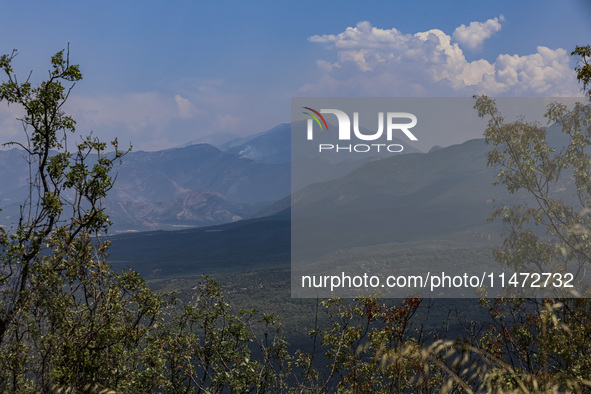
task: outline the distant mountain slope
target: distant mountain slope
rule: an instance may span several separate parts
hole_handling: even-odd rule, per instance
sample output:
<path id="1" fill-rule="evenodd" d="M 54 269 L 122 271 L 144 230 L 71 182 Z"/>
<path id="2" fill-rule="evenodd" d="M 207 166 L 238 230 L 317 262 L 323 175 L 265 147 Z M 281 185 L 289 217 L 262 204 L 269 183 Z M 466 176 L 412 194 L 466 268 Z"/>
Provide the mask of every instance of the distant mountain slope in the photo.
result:
<path id="1" fill-rule="evenodd" d="M 269 163 L 273 164 L 290 162 L 291 158 L 291 124 L 281 124 L 268 131 L 257 135 L 245 141 L 233 146 L 228 147 L 225 151 L 229 153 L 237 154 L 239 157 L 252 159 L 264 163 Z"/>
<path id="2" fill-rule="evenodd" d="M 228 199 L 242 203 L 248 203 L 264 201 L 273 201 L 290 194 L 290 168 L 288 164 L 272 165 L 255 161 L 224 152 L 210 145 L 201 144 L 187 147 L 154 152 L 132 152 L 125 157 L 122 165 L 114 168 L 118 175 L 117 181 L 109 197 L 114 200 L 125 201 L 150 201 L 157 202 L 184 195 L 189 192 L 208 190 L 223 194 Z"/>
<path id="3" fill-rule="evenodd" d="M 187 193 L 179 197 L 160 202 L 147 202 L 109 201 L 108 207 L 110 216 L 116 219 L 115 228 L 126 229 L 137 229 L 170 230 L 185 227 L 200 227 L 232 222 L 251 216 L 255 211 L 267 207 L 268 203 L 237 203 L 229 200 L 219 193 L 208 191 L 201 191 L 193 193 Z"/>
<path id="4" fill-rule="evenodd" d="M 28 191 L 29 167 L 25 159 L 24 151 L 15 148 L 8 150 L 0 150 L 0 208 L 5 209 L 7 205 L 14 204 L 18 204 L 22 203 L 22 199 Z"/>
<path id="5" fill-rule="evenodd" d="M 312 185 L 295 194 L 292 201 L 298 201 L 291 209 L 298 219 L 293 228 L 302 225 L 307 229 L 314 229 L 308 241 L 313 243 L 318 234 L 327 234 L 317 246 L 328 251 L 346 244 L 350 246 L 413 241 L 443 237 L 451 234 L 484 227 L 494 205 L 495 200 L 501 198 L 505 201 L 521 198 L 520 196 L 511 196 L 501 187 L 493 187 L 494 170 L 487 167 L 487 154 L 489 147 L 480 139 L 436 150 L 427 154 L 408 154 L 370 162 L 353 171 L 344 177 L 327 182 Z M 308 235 L 305 230 L 296 232 L 305 239 Z"/>
<path id="6" fill-rule="evenodd" d="M 224 152 L 210 145 L 201 144 L 187 147 L 153 152 L 131 152 L 124 157 L 121 165 L 115 165 L 113 172 L 117 179 L 107 198 L 105 205 L 113 223 L 112 231 L 164 229 L 187 226 L 201 226 L 230 222 L 248 217 L 265 206 L 290 194 L 290 163 L 273 164 L 263 163 Z M 0 209 L 0 225 L 10 225 L 19 221 L 20 209 L 28 193 L 29 168 L 22 150 L 13 149 L 0 152 Z"/>

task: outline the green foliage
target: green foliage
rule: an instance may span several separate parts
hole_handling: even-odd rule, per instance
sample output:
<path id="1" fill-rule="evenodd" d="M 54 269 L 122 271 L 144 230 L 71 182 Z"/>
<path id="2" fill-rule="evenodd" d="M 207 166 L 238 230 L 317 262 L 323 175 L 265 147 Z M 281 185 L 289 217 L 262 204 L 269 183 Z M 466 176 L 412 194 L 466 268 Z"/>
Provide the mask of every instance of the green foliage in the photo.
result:
<path id="1" fill-rule="evenodd" d="M 539 300 L 531 299 L 499 299 L 485 302 L 493 322 L 474 346 L 494 364 L 488 385 L 496 390 L 509 391 L 519 389 L 523 391 L 582 392 L 591 386 L 590 374 L 591 366 L 588 355 L 590 350 L 588 340 L 590 333 L 590 303 L 588 299 L 566 299 L 561 302 L 550 299 Z"/>
<path id="2" fill-rule="evenodd" d="M 521 192 L 530 197 L 529 202 L 518 206 L 501 206 L 494 211 L 490 219 L 501 219 L 509 232 L 502 249 L 495 251 L 495 260 L 519 272 L 574 272 L 577 283 L 573 293 L 557 288 L 551 289 L 556 299 L 535 299 L 513 298 L 482 302 L 488 307 L 493 322 L 473 346 L 496 366 L 497 373 L 486 384 L 496 391 L 582 391 L 590 387 L 591 365 L 588 358 L 591 317 L 590 287 L 584 280 L 584 273 L 591 261 L 591 219 L 588 214 L 591 206 L 591 157 L 588 152 L 591 141 L 591 107 L 579 103 L 571 110 L 560 104 L 551 104 L 547 109 L 548 122 L 560 125 L 563 137 L 553 139 L 565 141 L 553 145 L 548 142 L 547 130 L 539 125 L 520 120 L 512 123 L 505 122 L 492 99 L 483 96 L 477 98 L 475 106 L 480 117 L 490 117 L 485 135 L 486 142 L 493 145 L 488 157 L 488 164 L 498 169 L 496 184 L 505 186 L 510 193 Z M 580 57 L 580 63 L 575 70 L 586 94 L 591 97 L 589 86 L 591 74 L 589 46 L 577 47 L 571 54 Z M 569 190 L 569 195 L 561 194 L 561 190 Z M 572 295 L 588 298 L 572 299 Z M 517 296 L 528 295 L 518 291 Z"/>
<path id="3" fill-rule="evenodd" d="M 168 392 L 184 392 L 201 391 L 214 393 L 229 390 L 233 392 L 269 391 L 280 392 L 284 387 L 283 380 L 288 369 L 286 363 L 288 356 L 281 329 L 272 316 L 263 315 L 260 319 L 256 311 L 242 311 L 238 314 L 233 313 L 229 305 L 221 294 L 221 289 L 218 284 L 207 277 L 200 285 L 193 302 L 185 306 L 180 313 L 173 313 L 150 332 L 146 339 L 146 347 L 141 360 L 148 368 L 138 372 L 138 380 L 149 383 L 143 389 L 148 390 L 152 387 L 158 387 Z M 253 356 L 252 349 L 258 349 L 256 360 Z M 256 332 L 262 332 L 262 337 L 257 337 Z M 139 389 L 134 387 L 132 391 Z"/>
<path id="4" fill-rule="evenodd" d="M 591 108 L 579 103 L 570 112 L 561 104 L 550 105 L 546 115 L 550 122 L 562 125 L 562 132 L 569 142 L 563 147 L 552 146 L 547 142 L 546 130 L 539 125 L 520 120 L 512 123 L 505 123 L 493 100 L 484 96 L 477 98 L 475 107 L 481 117 L 491 116 L 485 134 L 486 142 L 493 146 L 488 156 L 488 165 L 500 168 L 496 178 L 496 184 L 504 185 L 511 194 L 523 190 L 531 199 L 531 203 L 512 207 L 503 205 L 493 212 L 491 219 L 501 219 L 510 231 L 502 249 L 495 252 L 495 260 L 518 271 L 531 272 L 577 272 L 577 285 L 575 289 L 579 295 L 589 295 L 589 286 L 580 281 L 585 268 L 591 261 L 591 240 L 589 236 L 591 221 L 588 210 L 591 205 L 591 157 L 586 148 L 591 142 Z M 560 192 L 569 179 L 573 179 L 575 198 L 568 201 Z M 564 296 L 570 295 L 564 290 L 557 288 L 558 294 Z"/>
<path id="5" fill-rule="evenodd" d="M 324 355 L 328 361 L 329 374 L 322 379 L 322 373 L 311 369 L 313 355 L 300 352 L 297 365 L 305 367 L 305 376 L 313 390 L 321 392 L 331 387 L 331 379 L 336 378 L 337 391 L 357 393 L 400 392 L 407 390 L 429 391 L 441 385 L 442 375 L 429 368 L 430 364 L 421 357 L 421 346 L 426 339 L 421 330 L 414 330 L 411 320 L 422 300 L 415 298 L 408 298 L 399 306 L 380 305 L 376 299 L 364 298 L 356 300 L 352 305 L 345 304 L 339 299 L 333 299 L 322 302 L 322 305 L 330 315 L 332 327 L 325 329 L 316 329 L 310 335 L 316 340 L 320 340 L 322 346 L 325 350 Z"/>
<path id="6" fill-rule="evenodd" d="M 29 196 L 21 206 L 21 216 L 12 228 L 0 228 L 0 387 L 5 391 L 17 392 L 48 391 L 56 385 L 80 388 L 93 383 L 113 387 L 127 378 L 138 354 L 137 346 L 152 320 L 161 313 L 165 300 L 151 292 L 140 277 L 131 271 L 115 275 L 105 261 L 108 244 L 97 238 L 110 225 L 101 203 L 113 182 L 110 172 L 115 161 L 126 153 L 117 150 L 117 141 L 112 142 L 116 154 L 109 157 L 105 154 L 106 144 L 90 136 L 78 143 L 74 153 L 68 151 L 67 136 L 75 131 L 75 121 L 62 110 L 75 82 L 83 79 L 78 66 L 70 64 L 68 54 L 62 50 L 52 57 L 48 79 L 34 85 L 30 80 L 32 72 L 24 82 L 19 82 L 11 64 L 16 54 L 14 50 L 11 55 L 1 56 L 0 63 L 6 79 L 0 86 L 0 99 L 8 104 L 16 104 L 24 110 L 24 115 L 20 120 L 27 138 L 26 144 L 15 142 L 5 144 L 19 146 L 28 157 L 31 175 Z"/>
<path id="7" fill-rule="evenodd" d="M 579 59 L 579 65 L 574 69 L 577 73 L 577 80 L 583 84 L 583 90 L 587 96 L 591 99 L 591 48 L 590 44 L 585 46 L 576 46 L 575 50 L 571 52 L 571 56 L 577 56 Z"/>

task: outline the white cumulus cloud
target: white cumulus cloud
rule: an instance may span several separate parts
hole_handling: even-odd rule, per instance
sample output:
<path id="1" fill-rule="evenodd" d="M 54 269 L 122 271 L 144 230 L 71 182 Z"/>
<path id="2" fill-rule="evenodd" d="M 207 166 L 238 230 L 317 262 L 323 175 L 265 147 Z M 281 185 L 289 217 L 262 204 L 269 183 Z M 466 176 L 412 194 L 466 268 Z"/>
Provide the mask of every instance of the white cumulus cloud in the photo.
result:
<path id="1" fill-rule="evenodd" d="M 471 41 L 451 36 L 438 29 L 406 35 L 395 28 L 380 29 L 365 21 L 338 34 L 311 36 L 309 41 L 326 45 L 328 49 L 336 52 L 337 60 L 332 62 L 323 59 L 316 61 L 322 77 L 317 82 L 307 84 L 301 88 L 302 93 L 312 95 L 380 96 L 440 96 L 481 94 L 511 96 L 570 96 L 580 94 L 574 71 L 569 66 L 570 59 L 567 52 L 562 48 L 555 49 L 539 46 L 536 53 L 524 55 L 511 55 L 501 54 L 492 62 L 485 59 L 467 60 L 458 41 L 475 45 L 481 42 L 499 27 L 502 16 L 483 23 L 474 22 L 455 31 L 472 32 Z"/>
<path id="2" fill-rule="evenodd" d="M 470 49 L 478 49 L 482 47 L 483 42 L 497 32 L 501 30 L 501 22 L 505 20 L 502 14 L 500 17 L 487 20 L 486 22 L 478 22 L 476 21 L 472 22 L 467 26 L 463 24 L 456 28 L 452 35 L 453 39 L 463 47 Z"/>

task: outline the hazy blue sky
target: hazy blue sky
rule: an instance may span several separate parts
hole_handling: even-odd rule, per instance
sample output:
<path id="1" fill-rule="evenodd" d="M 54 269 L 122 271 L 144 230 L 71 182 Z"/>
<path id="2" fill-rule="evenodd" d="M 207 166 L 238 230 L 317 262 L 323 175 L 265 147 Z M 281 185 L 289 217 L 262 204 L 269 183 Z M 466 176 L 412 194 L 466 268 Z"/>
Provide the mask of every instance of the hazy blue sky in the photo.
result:
<path id="1" fill-rule="evenodd" d="M 85 78 L 76 86 L 68 108 L 79 122 L 79 132 L 92 130 L 104 140 L 118 135 L 122 142 L 131 141 L 135 149 L 154 150 L 181 145 L 210 134 L 253 134 L 290 120 L 290 97 L 324 96 L 470 96 L 479 92 L 495 96 L 540 96 L 573 95 L 579 92 L 569 54 L 577 45 L 591 44 L 591 2 L 587 0 L 479 1 L 396 1 L 392 0 L 360 1 L 96 1 L 38 1 L 3 3 L 0 52 L 20 51 L 14 67 L 22 76 L 34 69 L 33 81 L 45 77 L 50 55 L 70 44 L 71 60 L 80 64 Z M 0 141 L 17 138 L 20 126 L 14 121 L 19 109 L 0 105 Z"/>

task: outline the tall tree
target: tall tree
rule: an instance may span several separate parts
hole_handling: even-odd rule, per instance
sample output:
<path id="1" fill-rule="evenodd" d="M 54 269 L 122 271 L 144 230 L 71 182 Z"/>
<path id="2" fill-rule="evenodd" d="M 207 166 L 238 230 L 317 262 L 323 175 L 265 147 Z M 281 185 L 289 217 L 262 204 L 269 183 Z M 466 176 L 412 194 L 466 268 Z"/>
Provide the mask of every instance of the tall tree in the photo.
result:
<path id="1" fill-rule="evenodd" d="M 591 386 L 591 361 L 588 356 L 591 346 L 588 339 L 591 334 L 591 289 L 587 273 L 591 261 L 591 105 L 579 102 L 572 109 L 556 103 L 548 106 L 546 115 L 549 124 L 556 124 L 554 131 L 559 134 L 549 139 L 548 129 L 538 124 L 520 120 L 509 123 L 504 120 L 492 99 L 483 96 L 477 98 L 475 106 L 480 116 L 490 118 L 485 134 L 486 142 L 492 146 L 488 159 L 488 164 L 498 169 L 496 183 L 505 187 L 510 193 L 523 192 L 529 199 L 519 206 L 503 205 L 493 212 L 492 219 L 503 220 L 508 232 L 502 247 L 494 253 L 497 261 L 523 273 L 552 274 L 547 282 L 544 276 L 536 284 L 543 295 L 551 298 L 503 298 L 482 301 L 489 307 L 493 322 L 479 342 L 480 348 L 490 354 L 490 359 L 505 360 L 504 372 L 495 381 L 497 389 L 512 390 L 520 383 L 530 390 L 581 392 Z M 575 70 L 586 96 L 591 97 L 591 50 L 589 46 L 578 46 L 571 54 L 577 57 L 579 62 Z M 532 277 L 525 287 L 516 286 L 515 294 L 519 296 L 532 295 L 526 289 L 532 285 Z M 565 286 L 568 273 L 572 275 L 571 288 Z"/>
<path id="2" fill-rule="evenodd" d="M 551 294 L 563 296 L 576 295 L 589 295 L 589 285 L 585 280 L 585 272 L 591 263 L 591 217 L 588 212 L 591 207 L 591 156 L 588 149 L 591 144 L 591 107 L 579 102 L 571 110 L 559 102 L 548 106 L 546 115 L 548 123 L 560 126 L 563 137 L 555 138 L 553 144 L 548 141 L 547 129 L 536 123 L 528 122 L 523 119 L 507 124 L 497 108 L 493 99 L 483 96 L 477 98 L 475 106 L 480 117 L 490 117 L 485 134 L 486 142 L 493 146 L 488 156 L 488 164 L 499 169 L 496 178 L 496 184 L 504 185 L 510 193 L 523 192 L 530 198 L 519 206 L 502 205 L 494 211 L 491 218 L 503 220 L 509 231 L 503 248 L 494 252 L 497 261 L 518 271 L 540 274 L 551 273 L 550 277 L 540 277 L 543 287 L 554 290 Z M 579 77 L 586 85 L 586 72 L 579 72 Z M 570 194 L 561 193 L 568 189 Z"/>
<path id="3" fill-rule="evenodd" d="M 114 383 L 124 377 L 124 371 L 117 370 L 121 357 L 134 357 L 133 351 L 146 326 L 141 324 L 142 319 L 155 319 L 163 301 L 149 291 L 139 277 L 131 271 L 116 276 L 105 262 L 107 244 L 98 238 L 110 224 L 101 202 L 114 183 L 110 171 L 126 152 L 119 151 L 116 139 L 111 144 L 115 153 L 105 154 L 107 145 L 91 135 L 76 143 L 73 153 L 69 149 L 68 138 L 75 130 L 76 122 L 63 111 L 73 85 L 83 78 L 78 65 L 71 64 L 68 52 L 60 51 L 52 57 L 47 79 L 35 85 L 32 81 L 32 71 L 22 83 L 11 66 L 17 52 L 0 57 L 0 66 L 6 77 L 0 88 L 0 100 L 23 109 L 21 121 L 27 142 L 10 142 L 4 145 L 20 147 L 30 167 L 29 194 L 20 207 L 20 218 L 10 227 L 0 229 L 0 387 L 8 391 L 25 391 L 48 390 L 52 384 Z"/>

